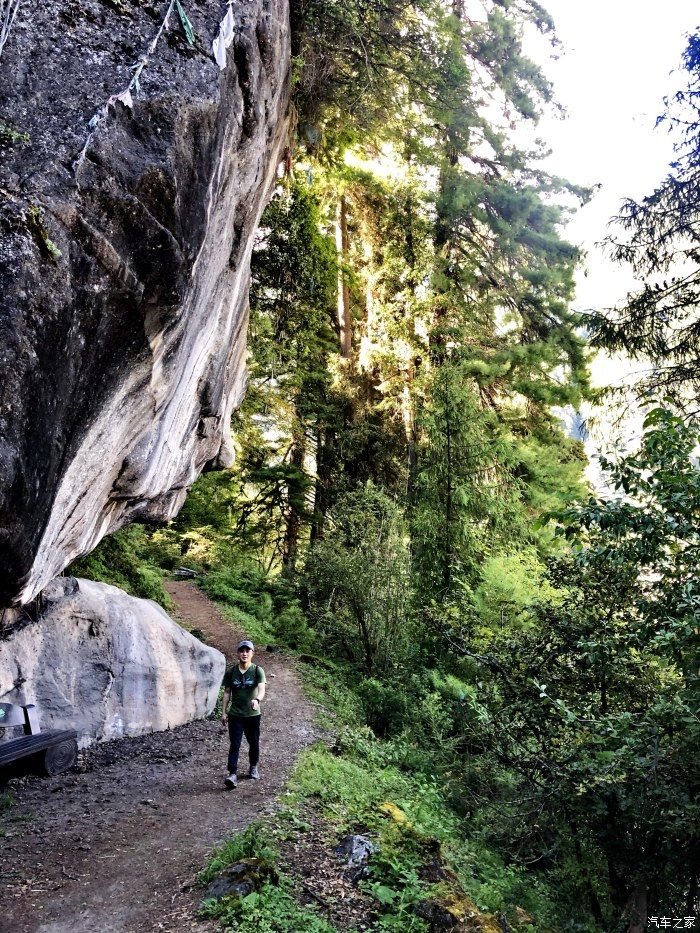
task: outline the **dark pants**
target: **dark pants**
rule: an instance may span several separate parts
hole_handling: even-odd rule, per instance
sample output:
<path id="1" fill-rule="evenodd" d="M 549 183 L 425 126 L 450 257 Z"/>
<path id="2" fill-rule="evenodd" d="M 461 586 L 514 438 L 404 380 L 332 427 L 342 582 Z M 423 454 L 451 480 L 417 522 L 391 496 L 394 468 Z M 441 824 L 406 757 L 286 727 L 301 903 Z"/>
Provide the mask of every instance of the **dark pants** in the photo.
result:
<path id="1" fill-rule="evenodd" d="M 234 716 L 228 716 L 228 727 L 230 739 L 230 748 L 228 758 L 228 767 L 229 773 L 235 773 L 237 769 L 240 746 L 244 734 L 249 746 L 249 762 L 251 768 L 257 765 L 259 760 L 260 723 L 261 715 L 244 717 Z"/>

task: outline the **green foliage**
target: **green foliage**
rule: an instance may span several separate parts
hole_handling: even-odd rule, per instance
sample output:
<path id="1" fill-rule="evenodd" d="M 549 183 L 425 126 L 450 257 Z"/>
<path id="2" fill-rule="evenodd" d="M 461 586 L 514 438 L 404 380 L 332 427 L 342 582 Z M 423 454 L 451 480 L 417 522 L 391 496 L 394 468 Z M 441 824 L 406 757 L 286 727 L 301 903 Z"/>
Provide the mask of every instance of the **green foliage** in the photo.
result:
<path id="1" fill-rule="evenodd" d="M 346 679 L 339 665 L 335 664 L 320 665 L 309 662 L 304 667 L 303 685 L 307 694 L 319 707 L 319 718 L 322 725 L 336 727 L 355 727 L 362 719 L 362 705 L 357 695 L 347 687 Z"/>
<path id="2" fill-rule="evenodd" d="M 299 603 L 294 600 L 285 605 L 275 616 L 272 622 L 272 629 L 275 641 L 301 652 L 310 650 L 315 643 L 316 635 L 312 627 L 309 623 L 306 614 Z"/>
<path id="3" fill-rule="evenodd" d="M 172 606 L 171 600 L 163 588 L 162 571 L 149 561 L 149 549 L 148 534 L 144 526 L 133 524 L 103 539 L 93 552 L 74 561 L 66 570 L 67 574 L 83 577 L 117 586 L 134 596 L 154 600 L 167 610 Z"/>
<path id="4" fill-rule="evenodd" d="M 266 880 L 259 889 L 243 897 L 230 896 L 217 899 L 208 899 L 203 902 L 201 915 L 220 921 L 224 929 L 245 933 L 297 933 L 302 929 L 317 933 L 334 933 L 334 928 L 320 918 L 311 910 L 299 905 L 294 895 L 294 886 L 289 878 L 282 876 L 276 878 L 275 883 Z M 208 884 L 228 866 L 246 859 L 255 860 L 256 871 L 263 877 L 266 872 L 274 871 L 278 856 L 269 831 L 260 821 L 249 825 L 242 833 L 231 838 L 215 853 L 206 869 L 199 873 L 197 880 L 202 885 Z"/>
<path id="5" fill-rule="evenodd" d="M 363 704 L 364 716 L 366 722 L 376 735 L 385 737 L 402 731 L 409 719 L 409 703 L 405 692 L 400 688 L 373 678 L 367 678 L 359 681 L 356 692 Z"/>
<path id="6" fill-rule="evenodd" d="M 314 483 L 306 456 L 311 443 L 324 435 L 328 421 L 336 418 L 332 395 L 329 359 L 336 345 L 335 304 L 337 265 L 333 243 L 321 228 L 319 199 L 303 178 L 295 177 L 274 196 L 263 215 L 261 233 L 252 261 L 250 340 L 252 344 L 251 387 L 241 414 L 238 434 L 240 490 L 238 509 L 238 531 L 266 564 L 280 564 L 293 573 L 300 543 L 313 519 L 308 503 Z"/>
<path id="7" fill-rule="evenodd" d="M 485 556 L 508 527 L 511 540 L 525 533 L 520 517 L 516 482 L 509 464 L 510 452 L 497 420 L 491 413 L 481 410 L 474 394 L 459 367 L 444 364 L 426 386 L 419 422 L 422 432 L 415 487 L 415 499 L 412 511 L 412 534 L 415 551 L 414 567 L 419 577 L 421 593 L 448 595 L 459 582 L 473 581 Z"/>
<path id="8" fill-rule="evenodd" d="M 491 717 L 489 743 L 499 761 L 509 763 L 516 781 L 504 795 L 503 788 L 482 814 L 492 840 L 502 833 L 501 843 L 507 851 L 523 850 L 527 862 L 549 857 L 558 848 L 557 870 L 599 923 L 621 924 L 635 890 L 647 890 L 651 910 L 670 904 L 681 913 L 692 881 L 698 847 L 697 776 L 696 762 L 700 751 L 697 618 L 700 479 L 693 457 L 699 433 L 664 408 L 654 408 L 647 415 L 641 448 L 616 462 L 604 461 L 613 493 L 560 513 L 561 533 L 577 543 L 575 557 L 553 562 L 549 574 L 556 598 L 531 606 L 534 624 L 464 641 L 463 650 L 489 668 L 494 681 L 482 697 Z M 517 813 L 528 831 L 522 833 L 512 821 Z M 530 805 L 524 807 L 524 787 L 528 787 Z"/>
<path id="9" fill-rule="evenodd" d="M 316 801 L 339 836 L 360 826 L 380 848 L 370 859 L 370 876 L 362 886 L 375 897 L 380 914 L 375 929 L 428 929 L 414 910 L 422 899 L 439 897 L 477 915 L 479 910 L 501 910 L 512 922 L 516 922 L 515 906 L 521 906 L 536 917 L 532 930 L 548 929 L 547 918 L 557 917 L 545 885 L 529 879 L 524 871 L 506 865 L 496 852 L 469 838 L 466 824 L 450 807 L 443 780 L 437 777 L 434 755 L 429 757 L 424 771 L 406 768 L 407 738 L 380 741 L 357 723 L 340 728 L 334 755 L 320 745 L 304 753 L 291 781 L 292 800 L 305 799 Z M 429 879 L 437 864 L 457 873 L 455 878 L 442 889 Z M 321 697 L 338 711 L 337 700 L 325 692 Z M 421 736 L 431 753 L 430 737 Z"/>
<path id="10" fill-rule="evenodd" d="M 262 866 L 273 867 L 277 858 L 277 854 L 263 825 L 259 822 L 253 822 L 247 826 L 243 832 L 231 838 L 215 851 L 207 867 L 197 875 L 198 883 L 204 885 L 209 883 L 227 867 L 243 859 L 252 858 L 257 859 Z"/>
<path id="11" fill-rule="evenodd" d="M 31 140 L 29 134 L 18 131 L 3 123 L 0 123 L 0 141 L 8 143 L 27 143 Z"/>
<path id="12" fill-rule="evenodd" d="M 554 605 L 562 601 L 564 594 L 558 591 L 546 576 L 546 567 L 533 548 L 525 548 L 518 552 L 500 552 L 487 559 L 482 567 L 479 583 L 474 592 L 474 604 L 485 631 L 492 631 L 506 625 L 511 629 L 533 624 L 536 607 Z"/>
<path id="13" fill-rule="evenodd" d="M 203 916 L 219 920 L 223 928 L 241 933 L 298 933 L 302 930 L 312 933 L 336 933 L 336 928 L 320 917 L 309 907 L 301 907 L 294 895 L 294 885 L 290 880 L 282 878 L 274 884 L 267 882 L 258 891 L 254 891 L 242 898 L 223 898 L 214 902 L 205 900 L 201 912 Z"/>
<path id="14" fill-rule="evenodd" d="M 544 33 L 552 33 L 552 21 L 538 4 L 485 3 L 488 19 L 485 23 L 451 14 L 451 10 L 428 0 L 394 0 L 390 2 L 343 3 L 338 0 L 297 0 L 292 4 L 293 52 L 296 56 L 295 99 L 301 118 L 300 136 L 308 145 L 321 149 L 326 157 L 338 157 L 346 146 L 356 143 L 372 146 L 390 139 L 425 156 L 426 138 L 449 129 L 455 144 L 485 129 L 479 109 L 480 95 L 490 95 L 506 110 L 530 119 L 537 114 L 541 101 L 550 100 L 551 90 L 538 67 L 524 56 L 521 44 L 523 27 L 529 23 Z M 493 145 L 498 136 L 493 130 L 488 141 Z"/>
<path id="15" fill-rule="evenodd" d="M 218 603 L 227 617 L 256 641 L 277 643 L 301 651 L 311 648 L 315 637 L 305 614 L 296 598 L 282 580 L 270 579 L 259 566 L 252 561 L 230 555 L 221 564 L 223 569 L 212 571 L 201 578 L 201 586 L 205 593 Z"/>

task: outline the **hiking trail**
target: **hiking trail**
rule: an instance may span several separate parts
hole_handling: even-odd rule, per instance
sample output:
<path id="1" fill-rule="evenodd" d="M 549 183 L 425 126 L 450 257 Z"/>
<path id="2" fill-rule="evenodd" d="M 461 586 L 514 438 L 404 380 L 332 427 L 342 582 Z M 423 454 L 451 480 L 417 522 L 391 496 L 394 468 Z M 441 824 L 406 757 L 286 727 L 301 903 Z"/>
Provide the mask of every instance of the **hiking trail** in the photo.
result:
<path id="1" fill-rule="evenodd" d="M 170 731 L 101 743 L 81 753 L 77 768 L 53 778 L 31 776 L 10 783 L 13 804 L 0 815 L 3 836 L 0 863 L 0 932 L 5 933 L 178 933 L 216 929 L 210 922 L 196 917 L 204 891 L 193 883 L 197 872 L 204 867 L 213 848 L 257 818 L 275 811 L 277 798 L 301 750 L 317 738 L 313 704 L 304 697 L 290 659 L 282 653 L 258 650 L 255 659 L 265 670 L 269 684 L 263 708 L 260 781 L 241 780 L 236 790 L 226 792 L 223 782 L 229 738 L 219 722 L 197 721 Z M 232 659 L 233 646 L 240 634 L 195 584 L 172 581 L 165 586 L 176 606 L 172 616 L 204 633 L 204 639 Z M 241 754 L 242 771 L 248 762 L 245 742 Z"/>

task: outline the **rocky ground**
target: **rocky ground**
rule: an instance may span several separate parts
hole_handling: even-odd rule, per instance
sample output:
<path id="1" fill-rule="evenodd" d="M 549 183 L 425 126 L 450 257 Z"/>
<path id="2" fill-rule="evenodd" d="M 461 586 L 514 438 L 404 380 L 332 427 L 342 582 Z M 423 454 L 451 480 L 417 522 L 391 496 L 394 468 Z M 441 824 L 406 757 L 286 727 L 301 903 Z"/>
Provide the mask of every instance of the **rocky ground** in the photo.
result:
<path id="1" fill-rule="evenodd" d="M 152 931 L 208 931 L 212 927 L 196 917 L 202 891 L 193 882 L 216 845 L 260 816 L 274 812 L 276 801 L 301 749 L 317 737 L 312 704 L 303 696 L 291 662 L 281 654 L 261 651 L 255 659 L 265 668 L 269 684 L 264 710 L 261 782 L 242 780 L 234 792 L 225 792 L 223 782 L 227 741 L 223 728 L 214 721 L 198 722 L 167 732 L 106 743 L 83 752 L 76 770 L 53 778 L 30 776 L 12 780 L 8 789 L 14 802 L 0 814 L 2 839 L 0 862 L 0 927 L 1 933 L 137 933 Z M 201 629 L 209 643 L 230 655 L 237 633 L 200 591 L 190 583 L 173 583 L 167 588 L 177 605 L 176 615 L 191 628 Z"/>

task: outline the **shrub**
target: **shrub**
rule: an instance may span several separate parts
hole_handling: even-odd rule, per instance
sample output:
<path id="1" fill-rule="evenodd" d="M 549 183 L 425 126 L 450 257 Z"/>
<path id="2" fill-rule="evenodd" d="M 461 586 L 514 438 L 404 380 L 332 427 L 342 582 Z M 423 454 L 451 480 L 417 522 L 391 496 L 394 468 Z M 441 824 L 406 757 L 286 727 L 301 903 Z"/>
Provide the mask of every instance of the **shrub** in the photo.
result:
<path id="1" fill-rule="evenodd" d="M 377 736 L 386 737 L 401 732 L 409 720 L 410 710 L 409 700 L 404 690 L 390 682 L 385 683 L 373 678 L 368 678 L 361 681 L 354 687 L 363 704 L 366 722 Z"/>
<path id="2" fill-rule="evenodd" d="M 299 651 L 306 651 L 312 647 L 315 636 L 301 607 L 295 600 L 284 607 L 274 619 L 272 625 L 274 635 L 276 640 L 282 644 Z"/>

